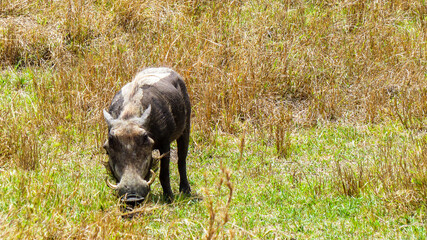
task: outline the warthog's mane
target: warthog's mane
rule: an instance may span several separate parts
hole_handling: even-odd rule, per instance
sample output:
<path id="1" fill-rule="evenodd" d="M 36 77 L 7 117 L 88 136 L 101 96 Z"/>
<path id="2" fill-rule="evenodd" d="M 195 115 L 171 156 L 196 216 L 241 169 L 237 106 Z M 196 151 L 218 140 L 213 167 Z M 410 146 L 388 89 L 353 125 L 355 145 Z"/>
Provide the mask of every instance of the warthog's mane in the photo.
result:
<path id="1" fill-rule="evenodd" d="M 140 104 L 143 98 L 143 91 L 142 89 L 144 85 L 152 85 L 164 78 L 171 76 L 173 72 L 169 69 L 165 68 L 158 68 L 154 69 L 147 69 L 142 71 L 138 73 L 134 79 L 123 87 L 121 91 L 122 91 L 123 101 L 122 105 L 124 106 L 121 114 L 118 118 L 125 119 L 129 119 L 135 116 L 140 116 L 142 113 L 141 105 Z"/>

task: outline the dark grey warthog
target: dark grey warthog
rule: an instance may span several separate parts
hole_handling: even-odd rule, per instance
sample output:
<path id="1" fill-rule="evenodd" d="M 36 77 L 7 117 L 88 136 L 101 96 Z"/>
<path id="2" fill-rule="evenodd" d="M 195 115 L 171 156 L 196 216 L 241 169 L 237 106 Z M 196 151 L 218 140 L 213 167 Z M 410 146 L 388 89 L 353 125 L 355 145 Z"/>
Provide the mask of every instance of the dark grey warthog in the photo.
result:
<path id="1" fill-rule="evenodd" d="M 104 110 L 104 115 L 108 128 L 108 139 L 104 145 L 109 157 L 108 165 L 117 182 L 117 186 L 107 182 L 109 186 L 117 190 L 119 197 L 127 203 L 141 202 L 147 195 L 150 190 L 150 185 L 154 179 L 152 151 L 157 148 L 164 157 L 160 161 L 160 180 L 166 200 L 171 202 L 173 195 L 170 184 L 169 168 L 170 156 L 170 143 L 176 139 L 178 150 L 178 166 L 180 177 L 180 191 L 186 194 L 190 194 L 190 187 L 187 179 L 186 168 L 186 160 L 189 142 L 191 105 L 186 87 L 182 77 L 172 70 L 167 68 L 149 68 L 138 73 L 132 82 L 128 83 L 114 96 L 108 112 Z"/>

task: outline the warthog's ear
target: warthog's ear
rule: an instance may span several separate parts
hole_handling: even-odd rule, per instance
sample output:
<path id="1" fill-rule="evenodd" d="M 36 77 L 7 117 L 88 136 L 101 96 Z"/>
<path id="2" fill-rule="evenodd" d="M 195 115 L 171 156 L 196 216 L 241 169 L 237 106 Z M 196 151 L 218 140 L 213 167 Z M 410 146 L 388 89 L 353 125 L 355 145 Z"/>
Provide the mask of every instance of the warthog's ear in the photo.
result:
<path id="1" fill-rule="evenodd" d="M 104 117 L 107 124 L 110 129 L 114 121 L 114 119 L 104 108 L 103 113 Z"/>
<path id="2" fill-rule="evenodd" d="M 148 108 L 145 109 L 142 115 L 138 120 L 137 118 L 137 124 L 142 127 L 144 125 L 148 118 L 151 112 L 151 105 L 149 105 Z"/>

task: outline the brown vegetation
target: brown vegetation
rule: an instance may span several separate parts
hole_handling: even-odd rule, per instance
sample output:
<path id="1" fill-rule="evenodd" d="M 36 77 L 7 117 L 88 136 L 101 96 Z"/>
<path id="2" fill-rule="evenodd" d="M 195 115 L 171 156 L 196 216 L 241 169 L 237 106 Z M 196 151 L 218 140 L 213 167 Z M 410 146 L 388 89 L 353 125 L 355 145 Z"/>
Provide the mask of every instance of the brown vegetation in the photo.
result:
<path id="1" fill-rule="evenodd" d="M 77 1 L 2 1 L 1 16 L 1 64 L 4 69 L 10 66 L 32 66 L 49 67 L 53 73 L 53 82 L 39 81 L 39 75 L 35 76 L 35 84 L 44 91 L 55 89 L 57 93 L 38 96 L 44 108 L 50 103 L 63 110 L 65 115 L 84 116 L 82 120 L 92 125 L 100 121 L 99 111 L 105 107 L 114 91 L 128 81 L 140 68 L 163 65 L 173 67 L 187 79 L 195 109 L 195 128 L 205 130 L 217 125 L 228 132 L 234 132 L 233 122 L 248 120 L 260 127 L 268 127 L 278 122 L 291 111 L 295 123 L 312 125 L 321 120 L 337 120 L 377 122 L 387 117 L 398 119 L 409 127 L 423 128 L 422 120 L 427 108 L 425 30 L 425 8 L 421 1 L 365 2 L 332 1 L 323 3 L 290 1 L 283 3 L 272 2 L 210 1 L 132 1 Z M 53 95 L 60 95 L 58 101 L 44 101 Z M 53 84 L 50 89 L 42 84 Z"/>

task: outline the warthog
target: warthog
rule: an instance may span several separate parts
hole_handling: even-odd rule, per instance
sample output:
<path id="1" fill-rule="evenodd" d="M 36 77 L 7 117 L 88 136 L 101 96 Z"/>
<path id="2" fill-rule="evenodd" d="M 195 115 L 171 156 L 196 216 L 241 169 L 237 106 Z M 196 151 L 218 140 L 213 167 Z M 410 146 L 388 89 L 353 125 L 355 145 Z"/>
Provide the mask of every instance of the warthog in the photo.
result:
<path id="1" fill-rule="evenodd" d="M 125 85 L 114 97 L 108 111 L 104 110 L 104 117 L 108 127 L 108 139 L 103 146 L 109 157 L 108 166 L 117 182 L 117 186 L 106 181 L 109 186 L 116 190 L 121 200 L 129 204 L 133 204 L 143 201 L 150 190 L 150 185 L 154 180 L 155 174 L 152 169 L 154 162 L 152 155 L 153 150 L 158 149 L 162 157 L 160 161 L 160 180 L 165 198 L 168 202 L 174 199 L 170 184 L 169 168 L 170 156 L 170 143 L 176 140 L 178 151 L 178 168 L 180 176 L 179 191 L 190 195 L 190 188 L 187 177 L 186 168 L 186 160 L 189 142 L 191 105 L 185 84 L 180 75 L 168 68 L 148 68 L 138 73 L 132 82 Z"/>

